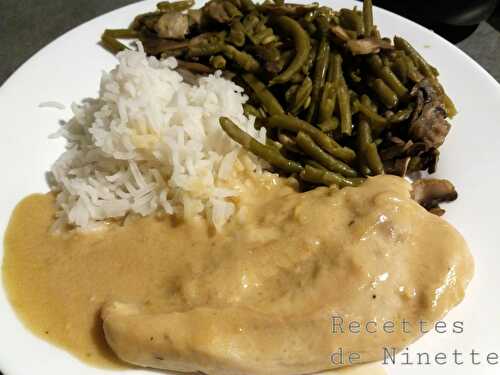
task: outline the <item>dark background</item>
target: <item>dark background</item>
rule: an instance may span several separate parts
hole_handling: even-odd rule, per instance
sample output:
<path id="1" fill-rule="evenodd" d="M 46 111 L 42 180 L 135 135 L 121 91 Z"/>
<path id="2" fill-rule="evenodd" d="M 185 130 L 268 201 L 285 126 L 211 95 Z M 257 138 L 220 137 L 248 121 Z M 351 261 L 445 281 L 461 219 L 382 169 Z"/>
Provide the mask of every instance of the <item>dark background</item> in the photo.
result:
<path id="1" fill-rule="evenodd" d="M 46 1 L 26 0 L 1 0 L 0 35 L 0 85 L 24 62 L 38 50 L 60 35 L 78 25 L 99 15 L 136 1 L 130 0 L 53 0 Z M 486 2 L 495 0 L 457 0 L 453 1 L 437 0 L 429 1 L 373 0 L 374 4 L 379 4 L 386 8 L 391 9 L 431 28 L 451 41 L 468 54 L 487 70 L 500 82 L 500 6 L 497 6 L 496 12 L 486 21 L 477 26 L 467 26 L 457 27 L 441 24 L 437 21 L 444 14 L 450 14 L 451 9 L 456 9 L 461 1 L 470 4 L 476 2 Z M 423 11 L 423 17 L 415 14 L 414 10 L 403 9 L 410 4 L 418 4 L 418 8 Z M 440 2 L 453 3 L 453 7 L 447 7 L 442 10 L 436 10 L 436 4 Z"/>

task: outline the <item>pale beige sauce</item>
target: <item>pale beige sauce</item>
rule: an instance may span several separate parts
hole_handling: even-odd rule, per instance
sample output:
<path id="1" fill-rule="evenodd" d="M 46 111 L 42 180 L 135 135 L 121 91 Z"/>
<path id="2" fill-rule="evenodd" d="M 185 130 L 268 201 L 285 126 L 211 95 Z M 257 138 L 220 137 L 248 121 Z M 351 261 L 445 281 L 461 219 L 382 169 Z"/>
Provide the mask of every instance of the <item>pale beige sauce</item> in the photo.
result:
<path id="1" fill-rule="evenodd" d="M 357 189 L 329 190 L 325 188 L 299 195 L 281 183 L 273 182 L 252 187 L 253 194 L 243 194 L 239 207 L 244 207 L 219 235 L 212 232 L 203 220 L 188 224 L 175 222 L 168 218 L 147 217 L 129 220 L 122 226 L 113 224 L 103 231 L 87 234 L 48 235 L 54 214 L 53 195 L 31 195 L 17 206 L 6 233 L 3 278 L 9 297 L 18 315 L 31 331 L 91 364 L 107 367 L 124 366 L 109 347 L 104 337 L 101 310 L 108 342 L 121 359 L 140 365 L 184 371 L 202 370 L 212 374 L 298 374 L 331 368 L 330 354 L 341 346 L 346 351 L 360 351 L 364 362 L 381 359 L 383 345 L 403 348 L 419 336 L 419 332 L 386 334 L 332 335 L 330 315 L 334 314 L 361 322 L 405 319 L 414 322 L 420 319 L 436 321 L 460 301 L 473 272 L 472 258 L 462 237 L 445 221 L 428 213 L 410 199 L 408 184 L 397 177 L 376 177 Z M 371 366 L 353 373 L 376 374 Z"/>

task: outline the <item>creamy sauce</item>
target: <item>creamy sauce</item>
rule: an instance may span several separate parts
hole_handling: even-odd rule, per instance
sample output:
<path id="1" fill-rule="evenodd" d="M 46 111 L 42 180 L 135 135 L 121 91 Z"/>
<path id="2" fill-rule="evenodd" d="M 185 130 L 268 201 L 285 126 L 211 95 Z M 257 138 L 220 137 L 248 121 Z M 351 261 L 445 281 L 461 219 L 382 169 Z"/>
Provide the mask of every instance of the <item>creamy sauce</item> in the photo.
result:
<path id="1" fill-rule="evenodd" d="M 360 188 L 337 190 L 324 188 L 301 194 L 276 181 L 251 187 L 252 194 L 242 194 L 239 211 L 220 235 L 213 232 L 202 219 L 186 225 L 164 217 L 131 218 L 122 225 L 113 224 L 103 231 L 87 234 L 74 232 L 57 236 L 48 234 L 54 215 L 53 195 L 33 195 L 23 200 L 15 209 L 5 237 L 4 281 L 11 303 L 26 326 L 37 335 L 67 350 L 86 362 L 103 367 L 125 366 L 116 356 L 137 365 L 185 371 L 203 371 L 213 374 L 297 374 L 333 368 L 329 355 L 341 347 L 347 352 L 360 352 L 362 363 L 381 359 L 383 346 L 402 349 L 420 335 L 418 331 L 387 333 L 331 334 L 331 315 L 338 315 L 349 321 L 366 322 L 372 320 L 379 322 L 407 320 L 413 323 L 420 319 L 435 322 L 461 301 L 473 271 L 472 259 L 463 238 L 445 221 L 428 213 L 409 198 L 409 185 L 400 178 L 386 176 L 371 179 Z M 365 370 L 353 368 L 353 374 L 375 374 L 382 370 L 369 367 Z"/>

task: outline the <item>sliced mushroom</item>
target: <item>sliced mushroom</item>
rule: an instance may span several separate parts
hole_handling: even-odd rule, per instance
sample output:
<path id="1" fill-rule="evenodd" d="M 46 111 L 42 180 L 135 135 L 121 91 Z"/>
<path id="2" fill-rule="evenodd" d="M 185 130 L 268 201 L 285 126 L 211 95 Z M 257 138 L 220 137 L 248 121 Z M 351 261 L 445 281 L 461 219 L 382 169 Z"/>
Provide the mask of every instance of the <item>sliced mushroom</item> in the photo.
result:
<path id="1" fill-rule="evenodd" d="M 189 22 L 187 14 L 179 13 L 165 13 L 160 17 L 156 23 L 155 28 L 157 33 L 160 38 L 164 38 L 180 40 L 184 39 L 189 30 Z"/>
<path id="2" fill-rule="evenodd" d="M 216 21 L 219 23 L 229 23 L 232 19 L 232 18 L 227 11 L 222 1 L 210 1 L 202 7 L 203 14 Z"/>
<path id="3" fill-rule="evenodd" d="M 202 22 L 202 15 L 203 13 L 201 9 L 189 9 L 187 13 L 188 17 L 189 28 L 198 28 L 201 26 Z"/>
<path id="4" fill-rule="evenodd" d="M 410 137 L 415 141 L 423 141 L 428 148 L 437 148 L 442 145 L 450 129 L 450 125 L 446 120 L 447 115 L 442 98 L 429 80 L 425 79 L 415 85 L 410 95 L 417 97 L 417 105 L 412 117 L 409 132 Z"/>
<path id="5" fill-rule="evenodd" d="M 405 143 L 401 143 L 403 144 L 395 144 L 392 146 L 390 146 L 380 150 L 380 155 L 382 160 L 391 160 L 405 155 L 406 151 L 406 147 L 407 147 Z M 411 142 L 413 141 L 409 141 L 407 142 Z"/>
<path id="6" fill-rule="evenodd" d="M 412 158 L 408 157 L 403 157 L 405 158 L 395 158 L 388 160 L 384 160 L 384 169 L 386 173 L 396 175 L 403 177 L 407 174 L 409 165 Z"/>
<path id="7" fill-rule="evenodd" d="M 355 39 L 357 40 L 352 39 L 348 40 L 346 45 L 353 55 L 363 55 L 377 53 L 382 49 L 393 49 L 391 42 L 382 39 L 368 38 L 361 39 Z"/>
<path id="8" fill-rule="evenodd" d="M 436 172 L 440 154 L 439 150 L 435 148 L 432 149 L 428 151 L 428 159 L 426 164 L 428 165 L 428 170 L 429 174 L 432 174 Z"/>
<path id="9" fill-rule="evenodd" d="M 338 25 L 334 26 L 333 25 L 330 29 L 333 34 L 339 39 L 343 42 L 347 42 L 351 39 L 349 35 L 346 30 L 342 27 Z"/>
<path id="10" fill-rule="evenodd" d="M 437 216 L 443 216 L 445 214 L 445 210 L 438 206 L 431 209 L 429 209 L 429 212 Z"/>
<path id="11" fill-rule="evenodd" d="M 150 12 L 142 14 L 136 16 L 130 27 L 132 29 L 138 31 L 143 27 L 145 27 L 150 30 L 154 30 L 155 25 L 156 23 L 163 13 L 159 11 L 154 11 L 156 12 Z"/>
<path id="12" fill-rule="evenodd" d="M 458 195 L 453 185 L 450 181 L 442 179 L 419 179 L 412 184 L 412 198 L 429 211 L 430 210 L 438 207 L 440 203 L 453 201 L 457 199 Z"/>

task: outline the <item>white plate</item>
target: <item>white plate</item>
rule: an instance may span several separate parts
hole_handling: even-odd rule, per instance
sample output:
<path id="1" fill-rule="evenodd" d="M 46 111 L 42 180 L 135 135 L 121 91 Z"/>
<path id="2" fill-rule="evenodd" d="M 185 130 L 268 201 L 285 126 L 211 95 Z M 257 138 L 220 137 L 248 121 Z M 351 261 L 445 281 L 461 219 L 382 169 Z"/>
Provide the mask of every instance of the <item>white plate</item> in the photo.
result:
<path id="1" fill-rule="evenodd" d="M 500 236 L 497 226 L 500 209 L 498 164 L 500 160 L 500 85 L 469 57 L 452 45 L 429 30 L 387 11 L 375 9 L 375 20 L 384 36 L 401 35 L 409 40 L 441 72 L 440 79 L 460 110 L 444 146 L 437 176 L 449 178 L 455 183 L 460 195 L 458 201 L 448 206 L 446 218 L 458 228 L 467 240 L 476 260 L 476 275 L 468 291 L 465 301 L 448 315 L 446 322 L 464 321 L 464 334 L 446 334 L 430 333 L 410 348 L 413 359 L 416 352 L 427 352 L 433 355 L 439 352 L 451 354 L 454 349 L 466 353 L 474 349 L 482 354 L 482 365 L 473 365 L 469 357 L 464 356 L 464 365 L 388 366 L 389 374 L 445 374 L 465 375 L 498 374 L 500 365 L 494 366 L 486 364 L 486 353 L 499 352 L 500 322 L 500 301 L 498 290 L 500 283 Z M 56 100 L 69 106 L 71 102 L 96 95 L 101 71 L 113 67 L 115 59 L 96 44 L 104 28 L 125 27 L 136 14 L 153 9 L 155 1 L 147 1 L 131 5 L 97 18 L 67 33 L 40 51 L 17 71 L 0 89 L 0 115 L 2 130 L 0 141 L 0 168 L 3 182 L 0 197 L 0 232 L 4 233 L 11 211 L 19 200 L 30 193 L 47 191 L 44 173 L 62 150 L 63 143 L 46 138 L 57 128 L 58 120 L 70 117 L 70 112 L 39 108 L 37 104 L 49 100 Z M 89 367 L 65 352 L 35 337 L 27 331 L 16 317 L 6 298 L 3 288 L 0 288 L 0 369 L 6 375 L 53 375 L 66 374 L 97 375 L 111 372 Z M 335 7 L 352 7 L 356 2 L 348 0 L 338 0 L 330 3 Z M 138 374 L 152 374 L 148 371 L 132 370 L 124 372 Z"/>

